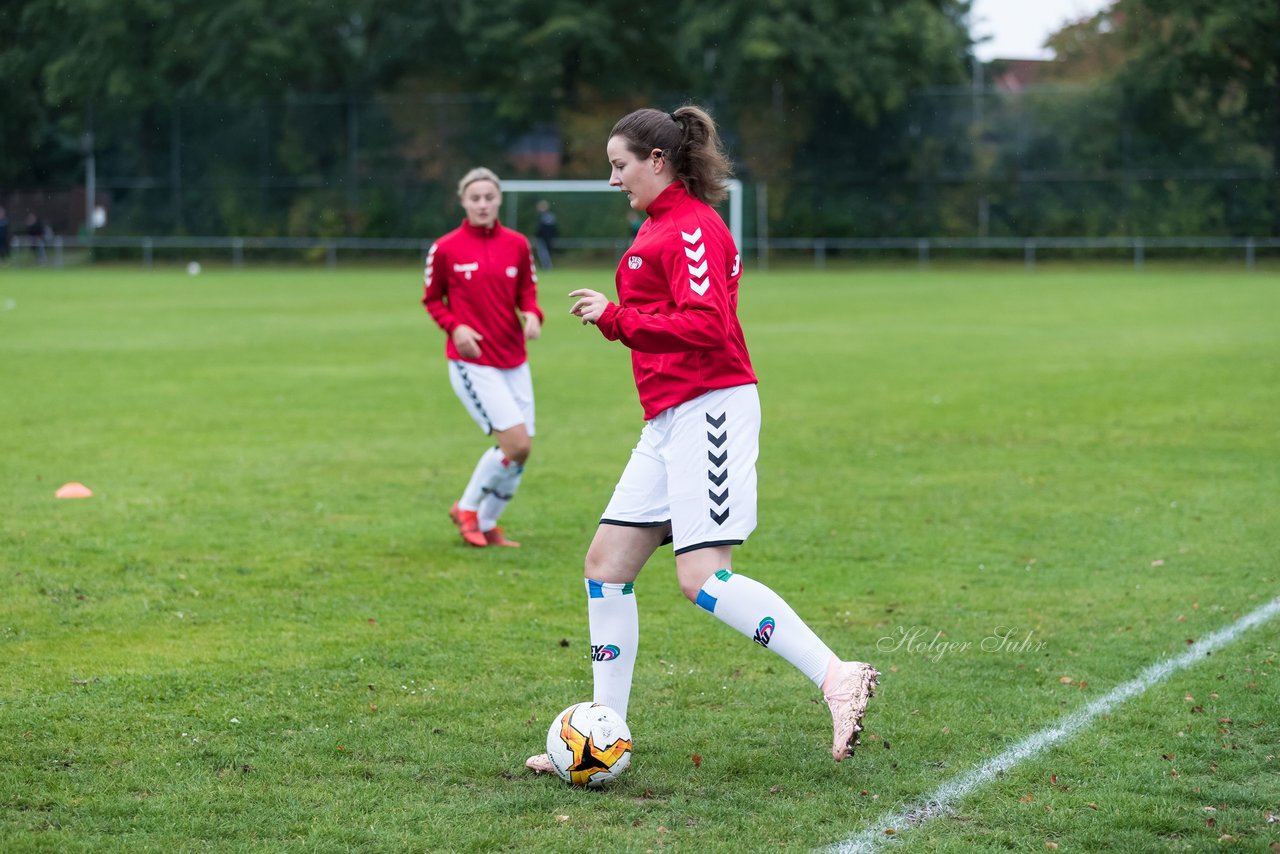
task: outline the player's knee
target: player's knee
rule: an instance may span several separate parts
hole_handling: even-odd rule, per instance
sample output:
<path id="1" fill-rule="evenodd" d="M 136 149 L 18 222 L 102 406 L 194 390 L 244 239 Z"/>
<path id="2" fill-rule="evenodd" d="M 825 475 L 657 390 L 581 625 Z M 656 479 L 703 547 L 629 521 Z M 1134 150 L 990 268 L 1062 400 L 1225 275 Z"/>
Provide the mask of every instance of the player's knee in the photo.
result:
<path id="1" fill-rule="evenodd" d="M 515 463 L 522 466 L 526 463 L 531 453 L 531 439 L 526 437 L 518 439 L 512 439 L 502 444 L 502 449 L 505 457 Z"/>
<path id="2" fill-rule="evenodd" d="M 696 603 L 701 589 L 701 585 L 685 579 L 680 579 L 680 585 L 682 594 L 692 603 Z"/>
<path id="3" fill-rule="evenodd" d="M 607 563 L 606 556 L 600 551 L 593 548 L 589 548 L 584 559 L 584 579 L 600 581 L 607 578 Z"/>

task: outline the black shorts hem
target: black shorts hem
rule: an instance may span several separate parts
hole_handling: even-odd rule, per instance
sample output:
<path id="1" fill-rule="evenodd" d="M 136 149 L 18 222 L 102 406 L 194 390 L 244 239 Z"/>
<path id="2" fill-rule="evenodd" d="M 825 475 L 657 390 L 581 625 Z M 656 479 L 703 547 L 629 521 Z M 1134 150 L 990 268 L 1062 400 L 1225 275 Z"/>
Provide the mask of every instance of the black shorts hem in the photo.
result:
<path id="1" fill-rule="evenodd" d="M 603 518 L 598 523 L 602 525 L 610 525 L 622 527 L 653 528 L 665 526 L 670 524 L 670 520 L 654 522 L 638 522 L 626 521 Z M 662 546 L 673 544 L 673 537 L 669 533 L 659 545 Z"/>
<path id="2" fill-rule="evenodd" d="M 740 538 L 735 540 L 713 541 L 694 544 L 679 548 L 674 551 L 674 555 L 678 556 L 685 553 L 701 549 L 729 545 L 740 545 L 745 541 Z"/>

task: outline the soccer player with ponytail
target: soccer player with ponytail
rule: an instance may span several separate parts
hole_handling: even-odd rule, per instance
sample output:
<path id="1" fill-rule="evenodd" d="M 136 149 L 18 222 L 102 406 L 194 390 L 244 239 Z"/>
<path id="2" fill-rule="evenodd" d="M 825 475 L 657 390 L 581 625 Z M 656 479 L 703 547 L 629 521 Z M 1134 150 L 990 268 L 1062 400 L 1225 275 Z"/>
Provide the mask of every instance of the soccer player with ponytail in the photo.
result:
<path id="1" fill-rule="evenodd" d="M 832 756 L 838 763 L 851 754 L 879 674 L 870 664 L 840 659 L 774 590 L 732 568 L 732 549 L 746 540 L 756 524 L 756 464 L 759 448 L 760 406 L 754 374 L 737 314 L 741 259 L 726 226 L 711 205 L 722 199 L 731 168 L 712 118 L 691 104 L 670 113 L 645 108 L 629 114 L 616 123 L 606 144 L 612 184 L 626 194 L 632 208 L 649 215 L 615 272 L 618 304 L 592 289 L 574 290 L 571 313 L 631 350 L 633 372 L 646 424 L 606 508 L 584 561 L 595 700 L 627 715 L 639 633 L 634 582 L 650 556 L 664 543 L 672 542 L 679 586 L 692 603 L 795 666 L 821 690 L 833 716 Z M 536 771 L 552 770 L 548 757 L 541 753 L 525 763 Z"/>
<path id="2" fill-rule="evenodd" d="M 446 354 L 452 387 L 472 419 L 498 443 L 482 454 L 465 489 L 448 513 L 465 542 L 475 547 L 520 545 L 506 538 L 496 523 L 518 487 L 535 431 L 533 390 L 525 342 L 539 337 L 543 315 L 537 303 L 537 277 L 528 239 L 497 221 L 502 199 L 499 178 L 484 167 L 470 170 L 459 182 L 458 194 L 466 215 L 461 225 L 432 244 L 425 261 L 423 303 L 434 320 L 447 333 Z"/>

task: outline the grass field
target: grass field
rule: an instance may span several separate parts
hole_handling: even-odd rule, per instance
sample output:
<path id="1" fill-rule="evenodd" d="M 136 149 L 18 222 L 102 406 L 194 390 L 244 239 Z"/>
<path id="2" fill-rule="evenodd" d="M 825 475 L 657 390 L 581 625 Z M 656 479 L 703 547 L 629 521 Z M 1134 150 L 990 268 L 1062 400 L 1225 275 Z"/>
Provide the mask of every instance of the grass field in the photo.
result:
<path id="1" fill-rule="evenodd" d="M 626 352 L 566 315 L 572 287 L 609 285 L 607 271 L 544 274 L 545 337 L 533 346 L 539 433 L 520 493 L 503 522 L 523 550 L 466 549 L 445 515 L 486 443 L 448 389 L 440 335 L 420 308 L 417 270 L 181 272 L 0 270 L 0 784 L 0 851 L 806 851 L 872 832 L 908 851 L 1192 851 L 1280 847 L 1280 620 L 1269 621 L 1099 717 L 1076 735 L 990 779 L 932 821 L 878 826 L 971 769 L 1280 595 L 1280 274 L 1207 269 L 1046 266 L 1030 275 L 1016 267 L 747 274 L 742 299 L 744 325 L 762 385 L 761 523 L 734 568 L 775 587 L 839 653 L 876 662 L 884 674 L 858 755 L 837 767 L 829 758 L 829 715 L 810 684 L 786 664 L 684 601 L 665 549 L 636 584 L 643 631 L 630 722 L 636 745 L 632 770 L 603 794 L 527 776 L 521 761 L 541 746 L 552 714 L 591 693 L 580 558 L 641 425 Z M 54 489 L 72 480 L 92 488 L 92 500 L 55 500 Z"/>

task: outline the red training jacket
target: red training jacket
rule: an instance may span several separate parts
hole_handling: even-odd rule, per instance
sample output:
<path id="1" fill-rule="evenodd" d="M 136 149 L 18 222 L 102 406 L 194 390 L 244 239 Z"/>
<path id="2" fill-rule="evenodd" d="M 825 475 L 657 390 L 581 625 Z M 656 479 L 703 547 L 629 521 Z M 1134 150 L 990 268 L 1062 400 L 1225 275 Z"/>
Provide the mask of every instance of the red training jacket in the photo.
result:
<path id="1" fill-rule="evenodd" d="M 609 303 L 596 325 L 608 340 L 618 340 L 631 349 L 634 377 L 646 420 L 709 391 L 756 382 L 737 312 L 741 260 L 727 227 L 713 208 L 691 196 L 678 180 L 667 187 L 646 210 L 649 216 L 617 268 L 616 281 L 619 304 Z"/>
<path id="2" fill-rule="evenodd" d="M 506 369 L 518 367 L 527 361 L 526 340 L 517 310 L 535 314 L 541 322 L 543 314 L 537 303 L 537 277 L 528 238 L 497 223 L 491 228 L 476 227 L 464 220 L 460 226 L 437 240 L 429 249 L 425 262 L 423 305 L 446 334 L 446 358 Z M 452 331 L 461 324 L 466 324 L 482 335 L 480 359 L 463 359 L 452 341 Z"/>

